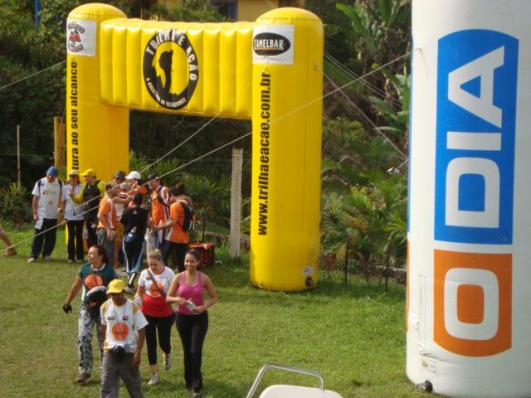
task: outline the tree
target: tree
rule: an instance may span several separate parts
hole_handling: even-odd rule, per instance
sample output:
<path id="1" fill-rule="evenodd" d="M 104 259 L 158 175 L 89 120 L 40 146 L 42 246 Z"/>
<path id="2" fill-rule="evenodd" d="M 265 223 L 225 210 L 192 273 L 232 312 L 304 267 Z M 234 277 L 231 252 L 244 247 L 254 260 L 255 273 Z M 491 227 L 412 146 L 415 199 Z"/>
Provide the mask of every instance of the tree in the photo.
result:
<path id="1" fill-rule="evenodd" d="M 403 176 L 393 176 L 385 179 L 381 178 L 373 179 L 374 183 L 367 186 L 360 186 L 352 187 L 349 193 L 342 195 L 335 193 L 324 196 L 322 216 L 322 227 L 323 243 L 333 250 L 339 258 L 349 259 L 352 255 L 354 261 L 359 267 L 367 282 L 369 282 L 376 269 L 381 266 L 388 268 L 393 264 L 402 265 L 405 258 L 405 238 L 406 234 L 405 225 L 406 200 L 407 196 L 405 193 L 407 185 Z M 385 273 L 386 289 L 388 273 Z"/>
<path id="2" fill-rule="evenodd" d="M 229 216 L 227 213 L 230 191 L 230 182 L 228 178 L 223 178 L 217 181 L 211 180 L 204 176 L 196 175 L 187 175 L 182 179 L 185 184 L 186 190 L 190 195 L 194 204 L 194 210 L 200 225 L 201 231 L 201 240 L 205 242 L 207 223 L 211 220 L 227 227 Z M 225 217 L 222 216 L 225 212 Z"/>
<path id="3" fill-rule="evenodd" d="M 377 65 L 382 65 L 391 60 L 406 53 L 409 46 L 410 8 L 410 0 L 359 0 L 353 4 L 337 3 L 336 7 L 350 20 L 350 27 L 344 31 L 350 46 L 355 52 L 350 66 L 360 67 L 359 73 L 366 73 Z"/>

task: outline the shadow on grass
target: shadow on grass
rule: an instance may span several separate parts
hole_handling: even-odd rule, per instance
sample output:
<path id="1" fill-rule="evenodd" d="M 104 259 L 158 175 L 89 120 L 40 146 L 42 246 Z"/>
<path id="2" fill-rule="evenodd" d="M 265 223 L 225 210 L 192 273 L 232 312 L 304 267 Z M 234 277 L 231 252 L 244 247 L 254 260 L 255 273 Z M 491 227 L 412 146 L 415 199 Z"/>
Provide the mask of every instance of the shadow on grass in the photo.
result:
<path id="1" fill-rule="evenodd" d="M 190 394 L 185 387 L 184 381 L 175 381 L 161 380 L 160 384 L 153 386 L 146 386 L 144 383 L 142 387 L 143 392 L 146 397 L 150 396 L 156 392 L 157 394 L 162 396 L 171 395 L 178 397 L 188 397 Z M 241 390 L 236 389 L 229 384 L 207 378 L 204 379 L 205 387 L 203 394 L 203 398 L 218 397 L 240 397 L 244 395 Z M 182 375 L 178 375 L 175 379 L 182 380 Z"/>
<path id="2" fill-rule="evenodd" d="M 376 280 L 368 284 L 362 279 L 356 276 L 350 276 L 347 286 L 343 282 L 341 272 L 330 273 L 322 272 L 317 288 L 311 290 L 298 292 L 277 292 L 260 289 L 250 285 L 248 265 L 226 263 L 222 265 L 203 270 L 212 277 L 217 288 L 223 291 L 223 299 L 229 301 L 250 301 L 254 298 L 263 304 L 272 303 L 278 303 L 284 297 L 299 297 L 302 301 L 319 299 L 325 301 L 337 298 L 346 298 L 355 300 L 362 299 L 376 300 L 382 303 L 391 304 L 403 303 L 405 299 L 405 287 L 391 282 L 386 293 L 383 285 Z M 233 289 L 237 289 L 236 293 Z"/>
<path id="3" fill-rule="evenodd" d="M 208 379 L 208 378 L 204 380 L 205 386 L 203 397 L 207 398 L 214 397 L 225 397 L 229 398 L 236 397 L 244 397 L 247 391 L 242 391 L 241 389 L 237 389 L 230 385 L 226 383 L 216 380 Z M 252 380 L 249 382 L 252 383 Z"/>

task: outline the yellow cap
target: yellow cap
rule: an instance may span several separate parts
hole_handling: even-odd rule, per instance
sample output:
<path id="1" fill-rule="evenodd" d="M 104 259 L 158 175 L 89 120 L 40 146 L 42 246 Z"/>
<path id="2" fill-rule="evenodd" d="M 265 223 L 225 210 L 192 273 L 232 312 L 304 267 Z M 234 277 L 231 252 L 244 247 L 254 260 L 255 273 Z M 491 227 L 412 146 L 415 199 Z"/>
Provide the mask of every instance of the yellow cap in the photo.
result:
<path id="1" fill-rule="evenodd" d="M 107 294 L 118 294 L 122 293 L 125 289 L 124 282 L 120 279 L 113 279 L 109 284 L 107 290 Z"/>
<path id="2" fill-rule="evenodd" d="M 89 176 L 96 177 L 96 171 L 95 173 L 94 169 L 88 168 L 90 169 L 86 169 L 82 174 L 82 176 Z"/>

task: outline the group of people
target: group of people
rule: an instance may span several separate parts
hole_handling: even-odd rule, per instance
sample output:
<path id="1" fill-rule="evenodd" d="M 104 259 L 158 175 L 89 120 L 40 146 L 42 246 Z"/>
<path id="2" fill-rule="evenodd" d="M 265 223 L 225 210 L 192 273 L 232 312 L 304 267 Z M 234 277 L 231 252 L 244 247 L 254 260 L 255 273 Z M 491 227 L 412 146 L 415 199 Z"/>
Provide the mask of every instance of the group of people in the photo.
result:
<path id="1" fill-rule="evenodd" d="M 148 252 L 148 269 L 142 270 L 134 300 L 125 297 L 125 284 L 116 274 L 113 267 L 109 265 L 105 250 L 100 244 L 89 248 L 88 262 L 81 267 L 62 307 L 66 314 L 72 311 L 72 300 L 82 291 L 79 315 L 77 349 L 79 360 L 77 382 L 84 385 L 91 376 L 93 360 L 91 340 L 93 328 L 97 329 L 97 338 L 101 355 L 101 398 L 118 398 L 119 378 L 123 380 L 131 397 L 143 397 L 139 367 L 145 338 L 151 375 L 147 385 L 157 385 L 160 380 L 157 356 L 157 342 L 163 353 L 163 365 L 166 370 L 171 369 L 171 328 L 175 322 L 182 343 L 184 362 L 184 380 L 187 389 L 191 391 L 193 397 L 200 397 L 203 389 L 202 366 L 202 349 L 208 327 L 208 316 L 207 309 L 216 303 L 218 297 L 211 279 L 199 270 L 201 253 L 190 249 L 185 255 L 185 270 L 176 274 L 163 263 L 160 250 L 155 249 Z M 174 312 L 172 304 L 177 304 Z M 104 293 L 111 298 L 106 300 Z M 208 300 L 203 299 L 207 292 Z"/>
<path id="2" fill-rule="evenodd" d="M 143 397 L 139 369 L 142 348 L 145 339 L 151 373 L 148 384 L 155 385 L 160 381 L 157 353 L 157 342 L 163 353 L 163 367 L 168 370 L 171 366 L 171 328 L 175 322 L 183 347 L 185 384 L 194 397 L 199 397 L 203 388 L 201 369 L 202 347 L 208 327 L 207 309 L 217 301 L 217 295 L 210 278 L 199 270 L 201 253 L 188 249 L 188 233 L 192 204 L 182 184 L 169 188 L 162 185 L 158 175 L 149 176 L 146 185 L 142 182 L 140 172 L 132 171 L 128 174 L 122 171 L 115 172 L 112 182 L 105 183 L 98 179 L 94 169 L 87 169 L 80 175 L 77 170 L 70 171 L 66 182 L 59 181 L 57 168 L 52 166 L 46 171 L 46 175 L 34 184 L 32 206 L 35 231 L 28 263 L 33 263 L 41 257 L 45 260 L 51 256 L 55 246 L 58 219 L 64 215 L 68 233 L 68 263 L 83 262 L 85 239 L 88 249 L 87 262 L 82 265 L 69 291 L 63 306 L 65 313 L 71 312 L 73 299 L 81 292 L 78 326 L 77 351 L 79 360 L 77 383 L 85 384 L 91 376 L 93 365 L 92 334 L 95 327 L 101 358 L 101 397 L 118 397 L 119 377 L 123 380 L 131 397 Z M 147 252 L 147 269 L 140 271 L 145 249 Z M 119 266 L 123 262 L 127 278 L 127 285 L 119 278 L 124 275 Z M 134 299 L 127 298 L 126 293 L 134 295 Z M 172 259 L 173 269 L 167 266 Z M 138 277 L 138 287 L 133 287 Z M 210 298 L 204 301 L 204 293 Z"/>
<path id="3" fill-rule="evenodd" d="M 127 290 L 132 291 L 135 280 L 138 276 L 145 246 L 144 241 L 146 230 L 150 229 L 151 247 L 161 249 L 163 259 L 166 264 L 171 257 L 174 267 L 180 271 L 184 271 L 184 257 L 189 240 L 186 218 L 192 203 L 190 198 L 185 192 L 183 183 L 171 188 L 163 186 L 158 176 L 150 175 L 146 184 L 142 183 L 140 172 L 132 171 L 127 175 L 122 171 L 115 172 L 112 182 L 106 183 L 98 179 L 94 169 L 87 169 L 80 175 L 77 170 L 70 171 L 66 183 L 58 180 L 58 169 L 52 166 L 47 171 L 45 176 L 36 182 L 32 192 L 33 196 L 32 206 L 35 232 L 31 251 L 28 257 L 28 263 L 33 263 L 42 255 L 44 260 L 48 259 L 54 251 L 58 218 L 63 215 L 67 225 L 68 237 L 68 263 L 82 262 L 84 257 L 84 231 L 86 231 L 87 248 L 97 244 L 102 245 L 115 270 L 120 274 L 119 268 L 122 263 L 129 277 Z"/>

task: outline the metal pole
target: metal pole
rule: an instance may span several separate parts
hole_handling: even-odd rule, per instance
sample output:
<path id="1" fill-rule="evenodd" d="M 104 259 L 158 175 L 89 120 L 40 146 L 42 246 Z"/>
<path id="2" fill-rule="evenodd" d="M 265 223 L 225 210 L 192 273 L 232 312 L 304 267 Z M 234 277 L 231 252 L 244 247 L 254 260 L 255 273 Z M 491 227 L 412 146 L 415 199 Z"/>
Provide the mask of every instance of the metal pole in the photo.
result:
<path id="1" fill-rule="evenodd" d="M 243 150 L 240 148 L 233 148 L 232 155 L 232 168 L 231 191 L 231 204 L 230 227 L 230 241 L 229 254 L 231 258 L 238 257 L 240 256 L 241 228 L 241 206 L 242 200 L 241 195 L 242 173 L 242 166 Z"/>
<path id="2" fill-rule="evenodd" d="M 17 125 L 16 133 L 17 149 L 17 182 L 19 189 L 21 186 L 21 176 L 20 157 L 20 125 Z"/>
<path id="3" fill-rule="evenodd" d="M 348 262 L 349 258 L 350 242 L 351 241 L 347 240 L 345 253 L 344 266 L 344 284 L 347 285 L 348 285 Z"/>
<path id="4" fill-rule="evenodd" d="M 56 116 L 53 118 L 54 126 L 54 165 L 61 169 L 66 168 L 65 149 L 65 126 L 63 122 L 61 117 Z"/>

